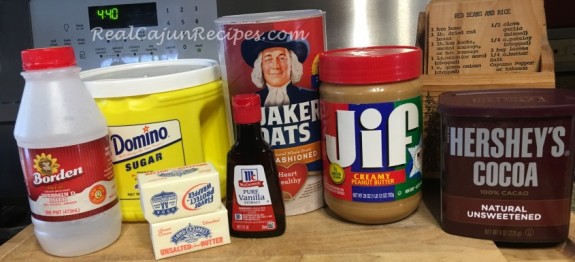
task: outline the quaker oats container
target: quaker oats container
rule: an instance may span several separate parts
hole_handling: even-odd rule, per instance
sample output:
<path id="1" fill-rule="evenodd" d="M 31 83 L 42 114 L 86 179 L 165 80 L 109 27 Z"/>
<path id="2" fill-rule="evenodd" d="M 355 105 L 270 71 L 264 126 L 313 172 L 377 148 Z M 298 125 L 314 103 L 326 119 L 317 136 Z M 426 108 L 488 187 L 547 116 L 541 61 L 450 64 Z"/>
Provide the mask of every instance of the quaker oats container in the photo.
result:
<path id="1" fill-rule="evenodd" d="M 214 23 L 222 36 L 219 43 L 219 57 L 222 68 L 222 76 L 227 109 L 229 130 L 233 131 L 230 98 L 238 94 L 255 93 L 260 96 L 262 115 L 262 135 L 275 154 L 287 216 L 303 214 L 319 209 L 323 206 L 322 182 L 321 135 L 319 99 L 318 55 L 326 49 L 325 28 L 325 11 L 310 9 L 244 14 L 219 17 Z"/>

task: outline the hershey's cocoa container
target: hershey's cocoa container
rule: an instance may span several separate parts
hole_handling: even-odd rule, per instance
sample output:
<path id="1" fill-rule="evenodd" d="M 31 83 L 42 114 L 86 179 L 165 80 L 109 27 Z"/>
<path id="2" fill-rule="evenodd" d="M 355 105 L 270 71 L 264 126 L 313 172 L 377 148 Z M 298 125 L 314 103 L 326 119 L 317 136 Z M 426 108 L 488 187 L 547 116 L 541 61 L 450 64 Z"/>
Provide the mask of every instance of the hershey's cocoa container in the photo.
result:
<path id="1" fill-rule="evenodd" d="M 511 89 L 503 90 L 447 92 L 439 96 L 439 111 L 441 115 L 442 158 L 441 219 L 443 230 L 452 234 L 512 243 L 545 243 L 560 242 L 568 238 L 573 178 L 575 92 L 561 89 Z"/>
<path id="2" fill-rule="evenodd" d="M 323 207 L 321 147 L 321 133 L 318 86 L 319 82 L 317 65 L 318 55 L 325 50 L 325 12 L 318 10 L 293 10 L 288 11 L 246 14 L 220 17 L 216 20 L 217 36 L 220 40 L 219 54 L 225 93 L 227 97 L 228 120 L 232 121 L 229 98 L 239 94 L 256 93 L 260 95 L 262 110 L 262 135 L 274 151 L 287 215 L 298 215 L 316 210 Z M 232 133 L 230 139 L 234 141 Z"/>

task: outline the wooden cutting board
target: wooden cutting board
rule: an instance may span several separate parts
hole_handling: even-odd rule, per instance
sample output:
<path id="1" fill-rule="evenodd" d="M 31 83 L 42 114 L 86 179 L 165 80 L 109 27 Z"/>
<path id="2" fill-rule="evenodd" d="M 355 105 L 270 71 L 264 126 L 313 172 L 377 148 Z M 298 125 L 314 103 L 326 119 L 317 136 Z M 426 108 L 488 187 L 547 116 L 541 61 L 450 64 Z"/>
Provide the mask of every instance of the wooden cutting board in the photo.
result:
<path id="1" fill-rule="evenodd" d="M 427 61 L 426 74 L 432 75 L 509 73 L 538 72 L 540 68 L 541 46 L 547 41 L 545 13 L 542 0 L 434 0 L 427 6 L 426 55 Z"/>

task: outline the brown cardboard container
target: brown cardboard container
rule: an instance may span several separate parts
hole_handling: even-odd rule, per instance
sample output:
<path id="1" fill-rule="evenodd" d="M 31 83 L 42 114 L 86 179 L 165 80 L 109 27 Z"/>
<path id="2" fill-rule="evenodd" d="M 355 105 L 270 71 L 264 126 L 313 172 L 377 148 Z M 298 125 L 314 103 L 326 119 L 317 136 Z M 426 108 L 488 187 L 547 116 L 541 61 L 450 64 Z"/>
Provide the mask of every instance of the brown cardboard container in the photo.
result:
<path id="1" fill-rule="evenodd" d="M 421 12 L 419 16 L 418 25 L 418 34 L 416 40 L 416 45 L 423 49 L 423 74 L 421 78 L 423 85 L 422 91 L 423 101 L 424 129 L 424 148 L 423 171 L 424 177 L 433 178 L 438 178 L 440 175 L 440 135 L 440 128 L 439 115 L 437 111 L 437 99 L 440 94 L 447 91 L 475 90 L 494 89 L 523 88 L 555 88 L 555 78 L 553 52 L 549 44 L 545 29 L 542 30 L 540 55 L 537 68 L 532 72 L 486 73 L 462 74 L 431 75 L 427 74 L 428 53 L 427 46 L 428 31 L 429 25 L 428 23 L 429 9 L 425 12 Z M 430 4 L 437 2 L 444 4 L 449 1 L 442 0 L 443 1 L 432 1 Z M 463 1 L 450 1 L 457 5 L 461 4 Z M 517 2 L 509 0 L 512 4 Z M 540 0 L 534 0 L 531 2 L 537 2 Z M 538 11 L 543 13 L 543 9 Z"/>

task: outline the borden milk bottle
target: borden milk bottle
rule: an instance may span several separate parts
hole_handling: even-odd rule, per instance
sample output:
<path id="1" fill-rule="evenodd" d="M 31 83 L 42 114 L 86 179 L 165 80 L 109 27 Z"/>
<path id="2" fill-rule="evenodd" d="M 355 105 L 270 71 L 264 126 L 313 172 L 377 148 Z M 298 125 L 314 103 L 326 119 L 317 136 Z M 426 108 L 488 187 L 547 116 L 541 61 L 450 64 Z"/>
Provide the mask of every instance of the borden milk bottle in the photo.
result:
<path id="1" fill-rule="evenodd" d="M 14 135 L 20 150 L 20 157 L 27 188 L 35 234 L 42 247 L 47 253 L 58 256 L 77 256 L 93 252 L 112 244 L 120 236 L 121 226 L 121 215 L 112 165 L 107 126 L 104 118 L 90 95 L 79 78 L 79 72 L 72 47 L 68 46 L 25 50 L 22 52 L 23 76 L 26 82 L 15 126 Z"/>

